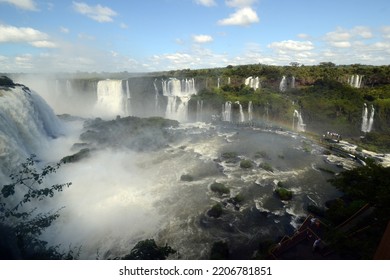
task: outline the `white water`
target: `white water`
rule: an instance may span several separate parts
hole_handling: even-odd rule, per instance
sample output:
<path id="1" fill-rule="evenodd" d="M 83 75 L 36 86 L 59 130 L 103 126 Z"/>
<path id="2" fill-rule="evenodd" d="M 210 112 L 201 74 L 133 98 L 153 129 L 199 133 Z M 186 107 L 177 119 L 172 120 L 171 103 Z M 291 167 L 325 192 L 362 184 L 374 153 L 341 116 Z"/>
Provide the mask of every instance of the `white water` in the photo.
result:
<path id="1" fill-rule="evenodd" d="M 362 75 L 353 75 L 348 79 L 348 83 L 351 84 L 349 85 L 355 88 L 361 88 L 362 81 L 363 77 Z"/>
<path id="2" fill-rule="evenodd" d="M 373 126 L 375 110 L 372 104 L 371 106 L 370 117 L 369 115 L 369 111 L 366 103 L 364 103 L 364 105 L 362 115 L 362 120 L 361 131 L 367 133 L 367 132 L 371 132 Z"/>
<path id="3" fill-rule="evenodd" d="M 196 121 L 198 122 L 202 122 L 203 112 L 203 100 L 198 100 L 197 103 Z"/>
<path id="4" fill-rule="evenodd" d="M 127 116 L 131 115 L 131 94 L 129 85 L 129 81 L 127 79 L 126 82 L 126 93 L 127 101 L 126 99 L 125 110 Z"/>
<path id="5" fill-rule="evenodd" d="M 163 95 L 167 97 L 168 99 L 165 116 L 166 118 L 171 119 L 177 120 L 185 123 L 188 119 L 188 103 L 192 95 L 197 93 L 195 86 L 195 79 L 185 79 L 179 80 L 175 78 L 170 78 L 172 79 L 162 81 Z"/>
<path id="6" fill-rule="evenodd" d="M 64 132 L 64 128 L 53 111 L 41 97 L 34 92 L 24 89 L 20 86 L 16 86 L 14 89 L 4 90 L 0 89 L 0 173 L 6 173 L 18 163 L 23 161 L 32 154 L 42 153 L 46 149 L 50 139 L 60 136 Z"/>
<path id="7" fill-rule="evenodd" d="M 248 121 L 252 121 L 253 119 L 253 105 L 252 101 L 249 101 L 248 106 Z"/>
<path id="8" fill-rule="evenodd" d="M 258 90 L 256 89 L 260 88 L 260 82 L 259 77 L 252 78 L 254 77 L 251 76 L 245 79 L 245 85 L 246 85 L 254 89 L 254 90 Z"/>
<path id="9" fill-rule="evenodd" d="M 279 87 L 280 92 L 285 92 L 287 89 L 287 80 L 285 76 L 283 76 L 281 81 Z"/>
<path id="10" fill-rule="evenodd" d="M 240 117 L 239 122 L 245 122 L 245 116 L 242 105 L 239 101 L 234 102 L 239 105 L 239 109 Z"/>
<path id="11" fill-rule="evenodd" d="M 293 117 L 293 123 L 292 127 L 294 131 L 295 130 L 299 132 L 304 132 L 306 128 L 306 124 L 304 124 L 303 119 L 300 112 L 296 110 L 294 110 Z"/>
<path id="12" fill-rule="evenodd" d="M 228 101 L 223 104 L 222 107 L 222 121 L 231 122 L 232 120 L 232 103 L 229 101 Z"/>
<path id="13" fill-rule="evenodd" d="M 98 114 L 103 116 L 112 118 L 118 115 L 123 116 L 128 116 L 127 109 L 127 93 L 123 91 L 122 80 L 103 80 L 98 82 L 97 87 L 97 102 L 95 107 Z"/>

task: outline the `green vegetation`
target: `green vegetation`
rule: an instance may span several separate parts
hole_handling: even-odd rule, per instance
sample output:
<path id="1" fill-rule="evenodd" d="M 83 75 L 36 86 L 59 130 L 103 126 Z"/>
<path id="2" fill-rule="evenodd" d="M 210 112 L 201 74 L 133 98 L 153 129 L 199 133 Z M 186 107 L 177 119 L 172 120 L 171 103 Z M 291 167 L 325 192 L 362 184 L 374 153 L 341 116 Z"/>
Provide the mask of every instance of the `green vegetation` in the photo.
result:
<path id="1" fill-rule="evenodd" d="M 285 188 L 277 187 L 279 188 L 275 189 L 275 192 L 281 200 L 286 200 L 284 201 L 290 200 L 292 199 L 293 193 L 292 191 L 288 190 Z"/>
<path id="2" fill-rule="evenodd" d="M 211 209 L 209 210 L 208 210 L 207 214 L 211 217 L 215 218 L 219 218 L 223 213 L 223 208 L 221 204 L 220 203 L 216 203 L 218 204 L 213 205 Z"/>
<path id="3" fill-rule="evenodd" d="M 261 163 L 260 163 L 259 167 L 267 171 L 272 172 L 273 172 L 273 168 L 272 167 L 269 163 L 263 162 Z"/>
<path id="4" fill-rule="evenodd" d="M 248 160 L 241 160 L 240 163 L 240 167 L 244 169 L 248 169 L 253 167 L 253 165 L 252 161 Z"/>
<path id="5" fill-rule="evenodd" d="M 210 185 L 210 190 L 217 193 L 221 195 L 225 194 L 229 194 L 230 193 L 230 189 L 228 188 L 223 184 L 221 183 L 215 182 Z"/>
<path id="6" fill-rule="evenodd" d="M 49 247 L 46 241 L 41 239 L 41 235 L 59 216 L 60 209 L 50 212 L 42 213 L 37 211 L 33 204 L 36 203 L 44 203 L 46 199 L 53 197 L 56 193 L 60 192 L 71 185 L 71 183 L 57 184 L 47 186 L 46 179 L 51 174 L 56 172 L 62 164 L 50 165 L 43 168 L 38 168 L 37 163 L 36 156 L 32 155 L 13 173 L 9 176 L 10 183 L 2 186 L 0 194 L 0 259 L 70 259 L 77 258 L 78 252 L 71 249 L 67 252 L 59 252 L 57 247 Z"/>

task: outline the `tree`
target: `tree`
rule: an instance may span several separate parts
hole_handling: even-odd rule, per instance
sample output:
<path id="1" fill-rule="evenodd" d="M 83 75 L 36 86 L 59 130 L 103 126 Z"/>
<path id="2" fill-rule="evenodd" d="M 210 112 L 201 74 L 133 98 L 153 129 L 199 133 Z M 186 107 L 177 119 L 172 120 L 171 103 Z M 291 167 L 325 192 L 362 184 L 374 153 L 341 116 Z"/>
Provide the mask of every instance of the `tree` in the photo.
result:
<path id="1" fill-rule="evenodd" d="M 47 187 L 45 180 L 51 174 L 56 172 L 62 164 L 48 165 L 42 168 L 38 168 L 38 162 L 35 155 L 31 155 L 25 162 L 21 164 L 17 170 L 9 176 L 10 183 L 2 186 L 0 193 L 0 259 L 61 259 L 74 258 L 74 253 L 71 249 L 68 253 L 63 253 L 59 252 L 57 247 L 48 247 L 46 241 L 41 240 L 40 236 L 44 230 L 50 226 L 59 216 L 60 209 L 54 212 L 49 212 L 45 213 L 39 212 L 36 203 L 42 202 L 47 198 L 53 197 L 57 192 L 61 192 L 64 188 L 69 187 L 72 183 L 56 184 Z"/>

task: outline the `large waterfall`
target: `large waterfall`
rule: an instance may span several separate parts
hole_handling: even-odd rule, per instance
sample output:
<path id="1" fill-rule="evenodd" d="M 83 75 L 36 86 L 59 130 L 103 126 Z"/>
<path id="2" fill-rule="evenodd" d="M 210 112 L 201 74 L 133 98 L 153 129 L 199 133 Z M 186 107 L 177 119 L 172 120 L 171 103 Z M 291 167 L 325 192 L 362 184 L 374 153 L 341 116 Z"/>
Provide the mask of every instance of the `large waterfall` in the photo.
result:
<path id="1" fill-rule="evenodd" d="M 57 137 L 62 133 L 62 125 L 53 111 L 39 95 L 21 86 L 15 86 L 14 88 L 0 89 L 0 174 L 5 171 L 9 171 L 10 166 L 18 162 L 23 161 L 29 156 L 45 149 L 49 139 Z"/>
<path id="2" fill-rule="evenodd" d="M 245 122 L 245 116 L 242 105 L 239 101 L 236 101 L 235 104 L 238 104 L 239 108 L 240 115 L 239 122 Z"/>
<path id="3" fill-rule="evenodd" d="M 248 121 L 252 121 L 253 119 L 253 105 L 252 101 L 249 101 L 248 106 Z"/>
<path id="4" fill-rule="evenodd" d="M 195 79 L 184 79 L 180 80 L 175 78 L 170 78 L 172 79 L 162 81 L 163 95 L 169 98 L 168 99 L 165 116 L 166 118 L 173 119 L 180 121 L 188 121 L 188 103 L 192 95 L 197 93 L 195 86 Z"/>
<path id="5" fill-rule="evenodd" d="M 129 115 L 129 111 L 130 103 L 129 101 L 130 97 L 130 91 L 129 89 L 125 92 L 122 85 L 123 81 L 121 80 L 103 80 L 98 82 L 97 89 L 97 101 L 96 108 L 99 114 L 106 116 L 113 117 L 119 115 L 125 116 Z M 128 88 L 128 83 L 126 83 L 126 84 Z"/>
<path id="6" fill-rule="evenodd" d="M 370 117 L 369 114 L 366 102 L 364 103 L 362 115 L 362 120 L 361 131 L 367 133 L 367 132 L 371 132 L 373 126 L 374 120 L 374 116 L 375 110 L 372 104 L 371 107 Z"/>

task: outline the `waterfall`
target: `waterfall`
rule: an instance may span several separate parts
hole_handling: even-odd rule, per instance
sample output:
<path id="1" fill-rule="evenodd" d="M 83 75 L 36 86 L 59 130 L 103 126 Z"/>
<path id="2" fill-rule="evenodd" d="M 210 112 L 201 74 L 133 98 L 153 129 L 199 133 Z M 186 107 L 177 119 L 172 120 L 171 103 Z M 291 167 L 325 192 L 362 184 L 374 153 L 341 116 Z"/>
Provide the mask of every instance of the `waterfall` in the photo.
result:
<path id="1" fill-rule="evenodd" d="M 98 82 L 97 87 L 97 99 L 96 108 L 99 114 L 101 114 L 104 116 L 113 117 L 119 115 L 127 115 L 126 109 L 127 93 L 123 91 L 122 80 L 103 80 Z"/>
<path id="2" fill-rule="evenodd" d="M 373 126 L 375 110 L 372 104 L 371 106 L 370 117 L 369 114 L 366 102 L 364 105 L 362 115 L 362 120 L 361 131 L 366 133 L 371 131 Z"/>
<path id="3" fill-rule="evenodd" d="M 231 115 L 232 117 L 232 103 L 229 101 L 228 101 L 223 104 L 222 107 L 222 121 L 231 122 L 232 120 Z"/>
<path id="4" fill-rule="evenodd" d="M 352 75 L 348 80 L 349 85 L 352 87 L 356 88 L 360 88 L 361 86 L 363 76 L 361 75 Z"/>
<path id="5" fill-rule="evenodd" d="M 129 82 L 130 81 L 126 80 L 126 93 L 127 99 L 125 104 L 126 106 L 126 115 L 130 116 L 131 114 L 131 95 L 130 91 Z"/>
<path id="6" fill-rule="evenodd" d="M 368 132 L 371 132 L 373 126 L 374 120 L 374 116 L 375 110 L 372 104 L 371 106 L 371 112 L 370 117 L 368 123 Z"/>
<path id="7" fill-rule="evenodd" d="M 162 81 L 163 95 L 168 98 L 165 117 L 170 119 L 174 119 L 180 121 L 187 121 L 188 117 L 188 103 L 192 95 L 197 93 L 195 87 L 195 79 L 185 79 L 179 80 L 175 78 L 170 78 L 172 79 Z"/>
<path id="8" fill-rule="evenodd" d="M 291 88 L 295 88 L 295 80 L 296 80 L 294 75 L 293 77 L 292 75 L 291 84 Z"/>
<path id="9" fill-rule="evenodd" d="M 243 108 L 239 101 L 237 101 L 234 103 L 239 105 L 239 107 L 240 117 L 239 122 L 245 122 L 245 116 L 243 110 Z"/>
<path id="10" fill-rule="evenodd" d="M 220 77 L 218 77 L 217 82 L 217 87 L 219 90 L 220 86 Z"/>
<path id="11" fill-rule="evenodd" d="M 283 76 L 281 81 L 279 87 L 280 92 L 285 92 L 287 89 L 287 81 L 285 76 Z"/>
<path id="12" fill-rule="evenodd" d="M 248 106 L 248 121 L 252 121 L 253 119 L 253 105 L 252 101 L 249 101 Z"/>
<path id="13" fill-rule="evenodd" d="M 232 84 L 231 83 L 231 79 L 232 78 L 228 77 L 228 85 Z"/>
<path id="14" fill-rule="evenodd" d="M 301 114 L 301 113 L 296 110 L 294 110 L 293 117 L 293 127 L 292 125 L 293 130 L 295 130 L 299 132 L 304 132 L 306 127 L 306 124 L 304 124 Z M 295 123 L 295 119 L 297 119 L 297 122 L 295 126 Z"/>
<path id="15" fill-rule="evenodd" d="M 159 93 L 158 88 L 156 84 L 156 80 L 158 79 L 155 79 L 153 83 L 155 91 L 155 113 L 157 114 L 159 111 Z"/>
<path id="16" fill-rule="evenodd" d="M 63 126 L 53 111 L 41 96 L 34 92 L 22 86 L 15 86 L 12 88 L 0 88 L 0 181 L 2 173 L 7 173 L 12 169 L 12 165 L 23 161 L 32 154 L 40 155 L 46 151 L 49 139 L 58 137 L 64 133 Z"/>
<path id="17" fill-rule="evenodd" d="M 198 100 L 197 103 L 196 121 L 198 122 L 202 122 L 203 110 L 203 100 Z"/>
<path id="18" fill-rule="evenodd" d="M 245 85 L 246 85 L 254 89 L 254 90 L 258 90 L 256 89 L 260 88 L 260 82 L 259 77 L 252 78 L 254 77 L 251 76 L 245 79 Z"/>
<path id="19" fill-rule="evenodd" d="M 66 95 L 70 97 L 71 95 L 72 97 L 72 85 L 70 80 L 66 80 Z"/>

